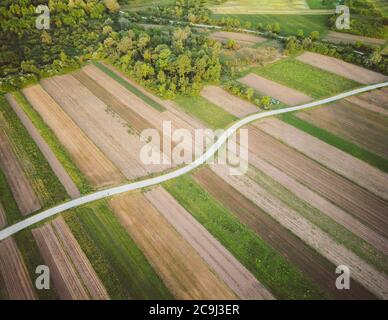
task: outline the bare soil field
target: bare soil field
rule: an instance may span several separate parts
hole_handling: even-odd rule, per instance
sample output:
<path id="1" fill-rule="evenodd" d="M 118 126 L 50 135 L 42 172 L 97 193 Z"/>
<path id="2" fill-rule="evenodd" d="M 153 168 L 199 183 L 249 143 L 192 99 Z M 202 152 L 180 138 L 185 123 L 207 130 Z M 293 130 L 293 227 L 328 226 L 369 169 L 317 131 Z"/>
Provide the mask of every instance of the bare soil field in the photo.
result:
<path id="1" fill-rule="evenodd" d="M 296 59 L 300 61 L 311 65 L 318 68 L 331 72 L 360 83 L 366 84 L 370 84 L 382 82 L 387 81 L 388 77 L 373 71 L 357 66 L 335 58 L 315 53 L 309 52 L 305 52 Z"/>
<path id="2" fill-rule="evenodd" d="M 314 99 L 298 91 L 287 87 L 267 79 L 252 73 L 238 80 L 242 83 L 246 85 L 251 87 L 262 94 L 270 96 L 288 105 L 293 106 L 310 102 Z"/>
<path id="3" fill-rule="evenodd" d="M 263 239 L 300 270 L 315 283 L 329 296 L 336 299 L 344 299 L 371 298 L 368 292 L 356 283 L 350 291 L 340 291 L 335 286 L 336 275 L 332 272 L 336 267 L 330 262 L 324 258 L 300 239 L 296 237 L 285 228 L 274 220 L 264 211 L 255 205 L 217 175 L 210 168 L 205 168 L 198 171 L 194 174 L 195 179 L 213 196 L 235 214 L 243 223 L 247 225 L 259 235 Z"/>
<path id="4" fill-rule="evenodd" d="M 336 266 L 342 264 L 347 265 L 352 271 L 352 276 L 354 280 L 358 281 L 361 285 L 372 293 L 381 298 L 386 299 L 388 295 L 388 280 L 385 275 L 373 267 L 366 263 L 353 253 L 341 245 L 337 243 L 330 237 L 313 224 L 304 218 L 298 213 L 270 194 L 258 184 L 246 176 L 230 176 L 227 166 L 212 166 L 212 170 L 231 186 L 240 191 L 240 193 L 274 218 L 279 223 L 304 241 L 324 257 L 330 261 Z M 369 295 L 366 291 L 364 295 Z"/>
<path id="5" fill-rule="evenodd" d="M 376 232 L 348 213 L 317 193 L 311 190 L 307 187 L 293 178 L 289 176 L 269 163 L 250 153 L 249 157 L 249 161 L 251 165 L 266 175 L 286 188 L 296 196 L 319 210 L 323 213 L 355 234 L 385 254 L 388 254 L 388 242 L 386 238 Z"/>
<path id="6" fill-rule="evenodd" d="M 388 184 L 388 176 L 387 174 L 352 156 L 286 123 L 274 118 L 257 122 L 255 126 L 268 134 L 272 136 L 327 167 L 332 170 L 376 194 L 383 198 L 388 200 L 388 191 L 386 187 Z M 334 121 L 341 123 L 340 116 L 333 116 Z M 316 114 L 315 119 L 322 118 Z M 337 110 L 340 106 L 337 106 L 332 108 Z M 353 117 L 349 110 L 349 118 Z M 313 113 L 317 111 L 322 109 L 316 109 Z M 323 107 L 322 112 L 324 108 L 331 108 L 329 107 Z M 340 123 L 339 127 L 343 126 Z M 388 129 L 386 135 L 388 135 Z"/>
<path id="7" fill-rule="evenodd" d="M 55 155 L 47 144 L 41 136 L 31 121 L 28 117 L 23 111 L 16 100 L 11 94 L 7 94 L 6 97 L 13 110 L 14 110 L 18 117 L 25 127 L 45 157 L 53 171 L 56 175 L 62 184 L 65 188 L 70 197 L 75 198 L 79 197 L 80 193 L 78 189 L 66 171 L 58 160 Z"/>
<path id="8" fill-rule="evenodd" d="M 30 183 L 22 167 L 13 151 L 12 147 L 9 142 L 5 132 L 0 128 L 0 166 L 4 173 L 13 195 L 20 211 L 23 216 L 27 215 L 40 209 L 41 208 L 41 204 Z"/>
<path id="9" fill-rule="evenodd" d="M 223 109 L 232 114 L 238 117 L 243 117 L 248 115 L 259 111 L 258 107 L 249 102 L 235 96 L 229 93 L 221 88 L 216 86 L 208 85 L 201 92 L 201 96 Z"/>
<path id="10" fill-rule="evenodd" d="M 111 200 L 110 204 L 119 220 L 137 244 L 174 296 L 178 299 L 234 299 L 236 298 L 232 291 L 211 271 L 206 263 L 184 239 L 179 234 L 147 199 L 141 193 L 135 193 L 117 197 Z"/>
<path id="11" fill-rule="evenodd" d="M 331 105 L 323 106 L 324 107 L 304 111 L 297 114 L 298 117 L 328 131 L 333 133 L 381 156 L 388 159 L 388 146 L 387 142 L 388 130 L 388 118 L 382 117 L 377 114 L 364 109 L 345 101 Z M 386 199 L 388 199 L 388 191 L 386 190 Z"/>
<path id="12" fill-rule="evenodd" d="M 97 98 L 85 87 L 71 75 L 64 75 L 55 77 L 42 81 L 43 86 L 73 120 L 121 171 L 126 178 L 130 180 L 166 169 L 158 165 L 147 166 L 142 163 L 140 159 L 140 150 L 144 144 L 137 135 L 132 134 L 131 129 L 119 116 L 111 111 L 102 101 Z"/>
<path id="13" fill-rule="evenodd" d="M 6 217 L 3 205 L 2 205 L 0 201 L 0 229 L 4 227 L 7 223 Z"/>
<path id="14" fill-rule="evenodd" d="M 383 45 L 386 41 L 383 39 L 372 38 L 361 36 L 344 33 L 329 31 L 325 38 L 324 39 L 330 42 L 337 43 L 354 44 L 359 41 L 363 42 L 364 44 L 375 45 Z"/>
<path id="15" fill-rule="evenodd" d="M 368 92 L 360 95 L 347 98 L 347 102 L 348 101 L 361 107 L 374 112 L 379 113 L 385 116 L 388 116 L 388 89 L 382 89 L 380 90 L 376 90 L 372 92 Z"/>
<path id="16" fill-rule="evenodd" d="M 51 223 L 50 222 L 32 231 L 45 262 L 49 266 L 51 276 L 53 280 L 59 296 L 62 299 L 72 299 L 76 300 L 83 299 L 109 299 L 108 294 L 98 278 L 86 256 L 82 251 L 67 225 L 60 216 Z"/>
<path id="17" fill-rule="evenodd" d="M 224 282 L 236 293 L 239 298 L 253 300 L 273 299 L 272 295 L 260 282 L 229 252 L 189 213 L 162 187 L 157 187 L 146 193 L 145 196 L 180 234 L 197 252 L 209 265 Z"/>
<path id="18" fill-rule="evenodd" d="M 274 138 L 259 130 L 249 130 L 250 151 L 261 159 L 270 163 L 286 174 L 322 196 L 369 226 L 382 235 L 388 235 L 388 219 L 386 213 L 388 209 L 388 202 L 359 186 L 351 182 L 347 179 L 322 166 L 315 161 L 310 159 Z"/>
<path id="19" fill-rule="evenodd" d="M 10 300 L 33 300 L 37 299 L 32 282 L 29 276 L 27 269 L 15 242 L 13 238 L 10 237 L 0 242 L 0 275 L 3 279 L 7 296 Z"/>
<path id="20" fill-rule="evenodd" d="M 61 143 L 67 150 L 79 168 L 92 184 L 96 187 L 102 187 L 120 183 L 124 178 L 118 170 L 90 140 L 85 134 L 71 119 L 62 109 L 40 85 L 35 85 L 28 88 L 23 89 L 23 93 L 37 112 L 38 112 L 47 125 L 51 128 Z"/>
<path id="21" fill-rule="evenodd" d="M 242 46 L 251 46 L 257 43 L 260 43 L 265 41 L 266 39 L 259 36 L 254 35 L 250 34 L 233 32 L 218 31 L 213 33 L 209 36 L 209 38 L 225 43 L 230 39 L 234 40 L 239 44 Z"/>

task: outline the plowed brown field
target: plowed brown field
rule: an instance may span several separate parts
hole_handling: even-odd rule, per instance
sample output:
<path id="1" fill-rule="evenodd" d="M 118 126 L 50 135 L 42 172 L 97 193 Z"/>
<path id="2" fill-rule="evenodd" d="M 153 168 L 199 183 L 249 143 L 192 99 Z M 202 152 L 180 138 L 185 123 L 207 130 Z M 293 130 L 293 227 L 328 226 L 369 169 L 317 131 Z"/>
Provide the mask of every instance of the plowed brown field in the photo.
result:
<path id="1" fill-rule="evenodd" d="M 50 96 L 38 84 L 22 90 L 24 94 L 34 108 L 40 115 L 46 123 L 56 135 L 61 143 L 67 150 L 77 165 L 83 173 L 95 187 L 101 187 L 111 185 L 115 185 L 121 182 L 124 178 L 118 170 L 103 154 L 88 138 L 82 131 Z"/>
<path id="2" fill-rule="evenodd" d="M 141 193 L 134 193 L 117 197 L 111 200 L 110 204 L 119 220 L 140 248 L 164 282 L 177 299 L 234 299 L 235 297 L 232 291 L 210 270 L 208 265 L 203 260 L 195 251 L 179 234 L 146 198 Z"/>
<path id="3" fill-rule="evenodd" d="M 13 238 L 7 238 L 0 243 L 0 275 L 3 279 L 6 293 L 8 298 L 14 300 L 33 300 L 37 298 L 30 278 L 26 267 L 15 242 Z"/>
<path id="4" fill-rule="evenodd" d="M 266 290 L 248 270 L 231 254 L 197 221 L 162 187 L 157 187 L 145 194 L 146 198 L 151 202 L 168 221 L 180 234 L 199 254 L 225 283 L 236 293 L 239 298 L 254 300 L 273 299 L 272 294 Z"/>

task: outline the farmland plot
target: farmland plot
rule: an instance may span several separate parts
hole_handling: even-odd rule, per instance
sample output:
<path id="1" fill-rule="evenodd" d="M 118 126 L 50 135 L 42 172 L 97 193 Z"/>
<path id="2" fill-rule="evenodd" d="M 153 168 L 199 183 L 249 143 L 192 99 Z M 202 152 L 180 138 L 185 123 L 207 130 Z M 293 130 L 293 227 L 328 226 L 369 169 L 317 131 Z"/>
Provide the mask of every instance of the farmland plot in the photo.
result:
<path id="1" fill-rule="evenodd" d="M 265 212 L 239 193 L 233 186 L 227 184 L 209 168 L 198 170 L 194 175 L 195 179 L 212 195 L 219 201 L 227 207 L 238 217 L 240 221 L 247 225 L 279 252 L 315 283 L 329 296 L 338 299 L 360 298 L 365 293 L 362 287 L 357 285 L 352 287 L 352 290 L 346 292 L 337 290 L 335 286 L 335 280 L 336 276 L 333 272 L 335 266 L 312 249 L 305 243 L 279 224 Z"/>
<path id="2" fill-rule="evenodd" d="M 293 106 L 306 103 L 312 101 L 312 98 L 294 89 L 292 89 L 262 77 L 255 74 L 249 74 L 238 81 L 252 88 L 261 93 L 272 97 L 288 105 Z"/>
<path id="3" fill-rule="evenodd" d="M 222 179 L 240 191 L 245 197 L 249 199 L 269 214 L 277 221 L 296 235 L 317 251 L 324 257 L 330 261 L 335 265 L 344 264 L 351 268 L 353 279 L 357 281 L 369 291 L 383 299 L 388 296 L 388 281 L 384 274 L 378 271 L 373 267 L 366 263 L 353 253 L 341 245 L 332 240 L 329 236 L 296 212 L 285 205 L 266 191 L 266 190 L 249 178 L 245 176 L 229 176 L 227 167 L 218 165 L 211 167 Z M 363 293 L 367 296 L 371 294 L 366 291 Z"/>
<path id="4" fill-rule="evenodd" d="M 387 159 L 388 159 L 388 147 L 387 143 L 388 129 L 388 121 L 386 118 L 347 102 L 342 101 L 335 104 L 326 106 L 312 110 L 307 110 L 297 114 L 298 117 L 316 126 L 324 129 L 352 142 L 361 147 L 371 151 Z M 385 198 L 388 199 L 388 194 Z"/>
<path id="5" fill-rule="evenodd" d="M 41 204 L 31 185 L 29 180 L 17 158 L 2 127 L 0 130 L 0 165 L 4 173 L 20 211 L 23 215 L 27 215 L 40 209 L 41 208 Z"/>
<path id="6" fill-rule="evenodd" d="M 137 193 L 120 196 L 111 200 L 110 204 L 118 218 L 131 236 L 145 255 L 166 285 L 177 299 L 234 299 L 235 297 L 231 290 L 219 279 L 215 276 L 208 266 L 194 250 L 165 219 L 157 210 L 142 194 Z"/>
<path id="7" fill-rule="evenodd" d="M 318 139 L 301 131 L 296 128 L 276 119 L 266 119 L 256 123 L 255 126 L 277 139 L 282 141 L 304 154 L 343 176 L 385 199 L 388 199 L 388 193 L 386 189 L 388 182 L 388 175 L 362 161 L 361 161 L 338 149 L 333 147 Z M 338 110 L 339 105 L 332 108 Z M 339 117 L 335 117 L 335 122 L 337 122 Z"/>
<path id="8" fill-rule="evenodd" d="M 80 193 L 76 186 L 59 161 L 53 152 L 41 136 L 31 121 L 23 111 L 16 100 L 11 94 L 7 94 L 6 97 L 11 106 L 27 130 L 31 137 L 37 145 L 52 169 L 62 184 L 65 188 L 67 192 L 72 198 L 76 198 L 80 196 Z"/>
<path id="9" fill-rule="evenodd" d="M 243 117 L 248 115 L 252 113 L 258 112 L 258 107 L 249 102 L 239 98 L 235 96 L 216 86 L 206 86 L 201 92 L 201 96 L 205 98 L 216 105 L 222 108 L 231 114 L 239 117 Z"/>
<path id="10" fill-rule="evenodd" d="M 234 40 L 239 44 L 242 46 L 252 46 L 258 43 L 264 42 L 266 39 L 261 37 L 250 34 L 231 32 L 220 31 L 212 33 L 212 34 L 208 37 L 214 40 L 220 41 L 222 43 L 226 43 L 230 39 Z"/>
<path id="11" fill-rule="evenodd" d="M 85 134 L 71 119 L 41 86 L 35 85 L 23 90 L 23 93 L 48 126 L 52 129 L 62 144 L 68 151 L 80 169 L 95 187 L 101 187 L 110 185 L 120 183 L 124 178 L 117 169 L 89 139 Z"/>
<path id="12" fill-rule="evenodd" d="M 13 238 L 7 238 L 0 243 L 0 277 L 2 277 L 5 287 L 7 298 L 14 300 L 20 300 L 24 299 L 28 300 L 32 300 L 37 298 L 30 278 L 26 267 L 15 242 Z"/>
<path id="13" fill-rule="evenodd" d="M 366 37 L 362 36 L 339 32 L 329 31 L 327 35 L 324 39 L 330 42 L 335 43 L 355 44 L 360 41 L 366 44 L 373 45 L 382 45 L 386 42 L 385 41 L 384 39 L 379 39 Z"/>
<path id="14" fill-rule="evenodd" d="M 6 218 L 5 212 L 3 206 L 0 201 L 0 229 L 2 229 L 6 224 L 7 223 Z"/>
<path id="15" fill-rule="evenodd" d="M 240 299 L 273 299 L 273 297 L 256 279 L 241 263 L 237 260 L 200 224 L 163 188 L 157 187 L 145 194 L 146 197 L 181 235 L 199 254 L 210 266 L 216 273 L 237 295 Z"/>
<path id="16" fill-rule="evenodd" d="M 339 59 L 334 58 L 319 54 L 310 52 L 304 52 L 301 56 L 297 57 L 297 60 L 311 65 L 318 68 L 337 74 L 346 78 L 352 80 L 365 84 L 372 84 L 387 81 L 388 77 L 384 75 L 378 73 L 346 62 Z"/>
<path id="17" fill-rule="evenodd" d="M 380 90 L 376 90 L 372 92 L 368 92 L 360 95 L 347 98 L 347 101 L 365 109 L 373 112 L 381 114 L 388 117 L 388 89 L 382 89 Z"/>
<path id="18" fill-rule="evenodd" d="M 365 223 L 374 229 L 382 235 L 386 235 L 388 231 L 387 217 L 385 213 L 388 209 L 388 202 L 362 188 L 330 170 L 320 165 L 316 162 L 308 158 L 261 131 L 257 130 L 250 130 L 250 151 L 260 158 L 270 163 L 288 175 L 319 194 Z"/>
<path id="19" fill-rule="evenodd" d="M 63 299 L 109 299 L 108 294 L 98 278 L 85 255 L 82 251 L 74 237 L 62 218 L 58 218 L 51 223 L 48 223 L 32 231 L 45 261 L 50 268 L 52 277 L 59 295 Z"/>

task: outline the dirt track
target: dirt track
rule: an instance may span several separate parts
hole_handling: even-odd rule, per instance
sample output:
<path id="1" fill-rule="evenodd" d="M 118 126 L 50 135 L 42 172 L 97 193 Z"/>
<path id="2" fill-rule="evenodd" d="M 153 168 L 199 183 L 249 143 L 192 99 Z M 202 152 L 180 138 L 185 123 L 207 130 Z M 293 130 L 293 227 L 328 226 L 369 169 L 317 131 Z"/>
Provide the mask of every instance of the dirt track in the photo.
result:
<path id="1" fill-rule="evenodd" d="M 388 159 L 388 146 L 387 142 L 388 130 L 388 120 L 376 114 L 345 101 L 319 108 L 298 113 L 298 117 L 356 144 L 363 148 Z M 388 191 L 385 187 L 386 196 L 388 200 Z"/>
<path id="2" fill-rule="evenodd" d="M 27 215 L 40 209 L 41 205 L 39 200 L 32 187 L 22 167 L 13 151 L 6 135 L 2 128 L 0 128 L 0 166 L 5 175 L 10 188 L 20 211 L 22 215 Z"/>
<path id="3" fill-rule="evenodd" d="M 232 39 L 242 46 L 251 46 L 257 43 L 260 43 L 265 41 L 266 39 L 261 37 L 250 34 L 233 32 L 219 31 L 212 33 L 209 37 L 209 38 L 225 43 L 230 39 Z"/>
<path id="4" fill-rule="evenodd" d="M 366 37 L 355 35 L 350 34 L 331 31 L 330 30 L 325 38 L 325 40 L 335 43 L 347 43 L 354 44 L 359 41 L 360 41 L 366 44 L 375 45 L 381 45 L 385 43 L 385 39 L 378 39 Z"/>
<path id="5" fill-rule="evenodd" d="M 0 229 L 2 228 L 7 224 L 5 212 L 3 206 L 1 202 L 0 203 Z"/>
<path id="6" fill-rule="evenodd" d="M 13 238 L 9 238 L 0 242 L 0 276 L 4 279 L 5 290 L 7 293 L 7 297 L 12 300 L 33 300 L 37 299 L 33 286 L 26 267 L 15 242 Z"/>
<path id="7" fill-rule="evenodd" d="M 62 299 L 80 300 L 93 299 L 108 299 L 108 295 L 91 266 L 85 255 L 82 251 L 70 230 L 61 217 L 54 220 L 51 224 L 50 222 L 32 231 L 44 260 L 50 269 L 50 274 L 53 280 L 59 296 Z"/>
<path id="8" fill-rule="evenodd" d="M 178 233 L 145 197 L 139 193 L 135 193 L 116 197 L 109 202 L 119 220 L 137 244 L 169 289 L 177 299 L 236 299 L 231 290 L 219 279 L 214 274 L 206 263 L 195 251 Z"/>
<path id="9" fill-rule="evenodd" d="M 388 202 L 352 183 L 348 180 L 308 158 L 270 136 L 259 130 L 249 130 L 250 150 L 258 157 L 270 163 L 288 175 L 324 197 L 331 202 L 359 219 L 383 235 L 388 235 L 388 218 L 386 214 L 388 207 Z"/>
<path id="10" fill-rule="evenodd" d="M 34 108 L 40 115 L 46 123 L 56 135 L 61 143 L 67 150 L 79 168 L 92 184 L 96 187 L 101 187 L 111 185 L 115 185 L 121 182 L 124 178 L 118 170 L 88 138 L 82 131 L 61 108 L 38 84 L 22 90 L 24 94 Z"/>
<path id="11" fill-rule="evenodd" d="M 288 105 L 293 106 L 306 103 L 312 101 L 313 99 L 305 94 L 288 87 L 282 85 L 262 77 L 252 73 L 238 80 L 242 83 L 254 89 L 262 94 L 270 96 Z"/>
<path id="12" fill-rule="evenodd" d="M 235 96 L 227 92 L 221 88 L 216 86 L 208 85 L 201 92 L 201 96 L 205 98 L 214 104 L 228 112 L 238 117 L 243 117 L 248 115 L 259 111 L 259 108 L 249 102 Z"/>
<path id="13" fill-rule="evenodd" d="M 304 218 L 297 212 L 287 206 L 279 200 L 270 194 L 263 188 L 252 180 L 245 176 L 230 176 L 227 167 L 215 166 L 211 168 L 224 180 L 238 190 L 245 196 L 270 215 L 283 226 L 288 229 L 335 265 L 347 265 L 352 271 L 352 277 L 356 280 L 363 286 L 374 294 L 385 300 L 388 296 L 388 280 L 386 276 L 373 267 L 366 263 L 353 253 L 341 245 L 337 243 L 324 232 Z"/>
<path id="14" fill-rule="evenodd" d="M 199 223 L 162 187 L 157 187 L 145 194 L 146 198 L 151 202 L 168 221 L 180 234 L 198 253 L 209 265 L 224 282 L 236 293 L 239 298 L 254 300 L 273 299 L 272 294 L 267 291 L 243 265 L 235 258 Z"/>
<path id="15" fill-rule="evenodd" d="M 388 77 L 373 71 L 357 66 L 335 58 L 315 53 L 309 52 L 305 52 L 296 59 L 302 62 L 307 63 L 313 66 L 342 76 L 360 83 L 367 84 L 371 84 L 383 82 L 387 81 Z"/>
<path id="16" fill-rule="evenodd" d="M 388 191 L 386 187 L 388 184 L 388 175 L 366 163 L 300 130 L 277 119 L 266 119 L 255 124 L 258 128 L 277 139 L 282 141 L 295 149 L 320 163 L 332 170 L 376 194 L 383 198 L 388 200 Z M 341 123 L 339 114 L 334 121 Z M 318 112 L 314 117 L 319 121 Z M 335 106 L 332 108 L 341 108 L 341 106 Z M 328 112 L 337 113 L 332 110 Z M 351 114 L 348 118 L 352 118 Z"/>
<path id="17" fill-rule="evenodd" d="M 23 111 L 16 100 L 11 94 L 7 94 L 6 97 L 9 103 L 27 130 L 34 141 L 37 145 L 48 162 L 53 171 L 56 175 L 62 184 L 65 188 L 70 197 L 75 198 L 79 197 L 80 193 L 78 189 L 52 151 L 28 117 Z"/>
<path id="18" fill-rule="evenodd" d="M 335 282 L 336 276 L 334 272 L 335 266 L 316 252 L 303 241 L 296 237 L 285 228 L 274 220 L 266 213 L 242 195 L 230 185 L 226 183 L 209 168 L 205 168 L 198 171 L 194 175 L 195 179 L 211 194 L 234 214 L 238 217 L 241 222 L 247 225 L 258 234 L 258 236 L 264 240 L 284 257 L 294 265 L 316 284 L 320 287 L 320 289 L 333 299 L 349 299 L 372 298 L 372 296 L 355 282 L 351 291 L 339 291 L 335 286 Z"/>

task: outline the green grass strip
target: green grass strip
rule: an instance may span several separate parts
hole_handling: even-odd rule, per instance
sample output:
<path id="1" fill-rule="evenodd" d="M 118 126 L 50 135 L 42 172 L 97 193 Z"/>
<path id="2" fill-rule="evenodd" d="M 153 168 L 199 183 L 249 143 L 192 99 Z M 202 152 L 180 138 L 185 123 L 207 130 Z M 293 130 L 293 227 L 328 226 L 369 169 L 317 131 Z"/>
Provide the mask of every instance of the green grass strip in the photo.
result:
<path id="1" fill-rule="evenodd" d="M 13 92 L 12 94 L 15 98 L 25 113 L 29 118 L 42 137 L 49 146 L 55 155 L 78 188 L 82 194 L 90 193 L 93 189 L 89 184 L 86 177 L 82 173 L 75 164 L 66 150 L 62 145 L 54 133 L 46 124 L 39 114 L 34 109 L 22 94 L 21 92 Z"/>
<path id="2" fill-rule="evenodd" d="M 289 124 L 319 139 L 369 164 L 385 172 L 388 172 L 388 160 L 384 158 L 358 146 L 342 138 L 312 124 L 299 118 L 292 113 L 280 115 L 280 119 Z"/>
<path id="3" fill-rule="evenodd" d="M 299 61 L 292 58 L 288 58 L 260 68 L 254 68 L 252 71 L 259 75 L 304 93 L 314 98 L 319 99 L 334 95 L 360 87 L 361 84 L 332 73 L 320 69 Z"/>
<path id="4" fill-rule="evenodd" d="M 88 257 L 98 275 L 99 275 L 110 295 L 114 299 L 173 299 L 167 288 L 151 266 L 141 251 L 112 213 L 110 209 L 104 201 L 100 201 L 87 206 L 76 209 L 76 214 L 67 215 L 66 220 L 69 224 L 73 233 Z"/>
<path id="5" fill-rule="evenodd" d="M 237 118 L 216 105 L 212 103 L 206 99 L 200 96 L 188 97 L 190 96 L 180 96 L 175 99 L 176 103 L 186 112 L 192 115 L 200 120 L 214 129 L 220 129 L 224 128 L 236 120 Z"/>
<path id="6" fill-rule="evenodd" d="M 373 265 L 378 269 L 384 272 L 388 273 L 388 257 L 376 249 L 364 240 L 360 238 L 344 227 L 317 209 L 295 195 L 286 188 L 271 178 L 260 171 L 255 169 L 250 169 L 248 172 L 248 176 L 288 206 L 296 211 L 302 216 L 317 226 L 332 237 L 337 242 L 356 254 L 367 262 Z"/>
<path id="7" fill-rule="evenodd" d="M 189 212 L 217 239 L 221 242 L 223 246 L 233 254 L 245 267 L 279 299 L 325 299 L 324 294 L 298 270 L 286 260 L 281 255 L 236 218 L 230 211 L 223 206 L 201 187 L 189 176 L 183 176 L 176 179 L 163 183 L 165 187 L 178 201 Z"/>
<path id="8" fill-rule="evenodd" d="M 92 64 L 99 68 L 102 71 L 116 81 L 125 88 L 140 98 L 149 105 L 159 111 L 163 111 L 167 110 L 164 107 L 144 93 L 135 87 L 123 78 L 121 77 L 113 71 L 101 63 L 93 60 Z"/>
<path id="9" fill-rule="evenodd" d="M 5 133 L 8 138 L 17 157 L 30 180 L 33 187 L 37 195 L 43 203 L 43 207 L 52 206 L 61 202 L 67 198 L 67 194 L 65 189 L 51 168 L 49 164 L 40 150 L 25 128 L 16 114 L 8 103 L 4 96 L 0 96 L 0 123 Z"/>

